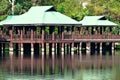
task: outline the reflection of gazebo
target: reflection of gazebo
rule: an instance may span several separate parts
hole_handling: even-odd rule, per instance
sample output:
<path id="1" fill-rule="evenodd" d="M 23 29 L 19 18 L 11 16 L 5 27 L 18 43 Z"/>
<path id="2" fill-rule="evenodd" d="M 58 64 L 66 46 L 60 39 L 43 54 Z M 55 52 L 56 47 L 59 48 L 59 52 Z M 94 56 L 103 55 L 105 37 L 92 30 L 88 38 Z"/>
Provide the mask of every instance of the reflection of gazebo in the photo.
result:
<path id="1" fill-rule="evenodd" d="M 46 43 L 49 43 L 51 47 L 50 47 L 53 53 L 54 53 L 54 48 L 56 43 L 60 43 L 58 44 L 62 45 L 62 51 L 64 51 L 64 43 L 67 42 L 73 45 L 71 49 L 73 50 L 74 44 L 74 26 L 80 26 L 80 23 L 58 12 L 57 12 L 53 6 L 36 6 L 31 8 L 30 9 L 30 10 L 24 14 L 13 17 L 10 20 L 9 18 L 2 23 L 7 34 L 4 36 L 10 37 L 7 39 L 10 39 L 10 50 L 13 51 L 13 44 L 14 44 L 18 43 L 16 44 L 20 45 L 21 49 L 22 52 L 23 50 L 23 44 L 26 43 L 30 43 L 31 49 L 31 51 L 34 51 L 34 47 L 37 43 L 38 46 L 40 44 L 42 48 L 42 52 L 44 52 L 45 47 Z M 64 30 L 68 32 L 64 33 Z M 56 34 L 55 32 L 56 30 Z"/>

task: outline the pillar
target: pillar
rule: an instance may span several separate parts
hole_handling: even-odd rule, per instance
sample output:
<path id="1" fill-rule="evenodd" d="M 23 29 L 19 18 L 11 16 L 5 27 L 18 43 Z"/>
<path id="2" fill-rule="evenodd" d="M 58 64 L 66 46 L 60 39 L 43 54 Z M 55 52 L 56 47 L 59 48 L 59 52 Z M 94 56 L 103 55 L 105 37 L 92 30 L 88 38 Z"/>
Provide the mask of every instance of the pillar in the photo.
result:
<path id="1" fill-rule="evenodd" d="M 100 42 L 100 55 L 102 55 L 102 42 Z"/>
<path id="2" fill-rule="evenodd" d="M 79 53 L 81 56 L 82 51 L 81 53 L 82 46 L 82 42 L 80 42 L 79 45 Z"/>
<path id="3" fill-rule="evenodd" d="M 52 55 L 54 55 L 55 51 L 55 45 L 56 44 L 52 43 Z"/>
<path id="4" fill-rule="evenodd" d="M 13 53 L 13 43 L 11 42 L 9 44 L 9 50 L 11 56 Z M 13 27 L 11 25 L 10 29 L 10 33 L 9 31 L 10 35 L 10 41 L 13 41 L 12 40 L 13 28 L 12 30 Z"/>
<path id="5" fill-rule="evenodd" d="M 73 40 L 71 49 L 71 53 L 73 56 L 74 52 L 74 26 L 72 26 L 72 40 Z"/>
<path id="6" fill-rule="evenodd" d="M 44 55 L 44 38 L 45 30 L 44 26 L 42 26 L 42 55 Z"/>
<path id="7" fill-rule="evenodd" d="M 86 48 L 87 52 L 86 50 L 87 55 L 90 55 L 90 46 L 91 48 L 90 42 L 87 42 L 86 44 Z"/>
<path id="8" fill-rule="evenodd" d="M 9 44 L 9 49 L 10 55 L 13 55 L 13 43 L 11 41 Z"/>
<path id="9" fill-rule="evenodd" d="M 44 43 L 42 41 L 42 55 L 44 55 Z"/>
<path id="10" fill-rule="evenodd" d="M 23 43 L 20 43 L 20 47 L 21 55 L 23 55 L 24 48 L 23 47 Z"/>
<path id="11" fill-rule="evenodd" d="M 33 40 L 33 28 L 31 28 L 31 40 Z"/>
<path id="12" fill-rule="evenodd" d="M 55 51 L 55 43 L 53 42 L 52 44 L 52 55 L 54 55 Z M 54 27 L 52 27 L 52 42 L 53 40 L 54 42 Z"/>
<path id="13" fill-rule="evenodd" d="M 62 47 L 61 50 L 63 56 L 64 53 L 64 43 L 62 43 Z"/>
<path id="14" fill-rule="evenodd" d="M 62 41 L 64 38 L 64 26 L 61 26 L 62 36 Z M 63 56 L 64 53 L 64 43 L 62 43 L 62 47 L 61 50 Z"/>
<path id="15" fill-rule="evenodd" d="M 111 48 L 112 52 L 112 55 L 114 55 L 114 52 L 115 44 L 116 43 L 112 42 L 112 50 Z"/>
<path id="16" fill-rule="evenodd" d="M 20 36 L 21 40 L 23 40 L 23 31 L 22 26 L 20 30 L 21 35 Z"/>
<path id="17" fill-rule="evenodd" d="M 71 46 L 71 55 L 74 55 L 74 41 Z"/>
<path id="18" fill-rule="evenodd" d="M 1 43 L 1 50 L 2 56 L 4 51 L 2 50 L 4 50 L 3 47 L 3 43 Z"/>
<path id="19" fill-rule="evenodd" d="M 31 52 L 32 56 L 34 52 L 34 45 L 35 44 L 31 43 Z"/>
<path id="20" fill-rule="evenodd" d="M 6 45 L 7 44 L 3 43 L 3 53 L 5 53 L 5 49 Z"/>

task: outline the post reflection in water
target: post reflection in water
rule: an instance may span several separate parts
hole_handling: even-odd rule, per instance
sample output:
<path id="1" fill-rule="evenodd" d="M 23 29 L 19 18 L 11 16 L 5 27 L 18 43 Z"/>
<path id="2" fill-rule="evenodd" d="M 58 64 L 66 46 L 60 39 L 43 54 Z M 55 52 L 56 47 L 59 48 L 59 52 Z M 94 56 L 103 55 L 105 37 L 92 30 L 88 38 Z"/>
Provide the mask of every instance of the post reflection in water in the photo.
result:
<path id="1" fill-rule="evenodd" d="M 42 55 L 42 61 L 41 59 L 42 63 L 41 66 L 42 64 L 42 75 L 44 75 L 44 55 Z"/>
<path id="2" fill-rule="evenodd" d="M 20 61 L 21 65 L 21 71 L 20 71 L 22 75 L 23 71 L 22 73 L 23 69 L 23 54 L 21 54 L 20 59 L 21 57 Z"/>
<path id="3" fill-rule="evenodd" d="M 3 73 L 4 71 L 5 76 L 7 76 L 5 80 L 12 79 L 23 79 L 27 80 L 34 79 L 40 80 L 53 79 L 70 80 L 119 80 L 120 78 L 118 75 L 120 72 L 120 56 L 119 54 L 115 55 L 108 55 L 104 56 L 98 55 L 100 56 L 96 55 L 92 56 L 88 55 L 80 55 L 76 54 L 72 55 L 61 55 L 61 57 L 58 57 L 54 55 L 49 56 L 45 57 L 45 55 L 40 55 L 40 57 L 39 58 L 34 56 L 34 52 L 32 55 L 31 53 L 31 57 L 24 57 L 24 54 L 22 54 L 18 57 L 16 57 L 13 55 L 9 55 L 9 57 L 8 59 L 6 55 L 5 58 L 5 60 L 1 60 L 0 63 L 2 63 L 0 66 L 0 71 L 1 69 Z M 0 73 L 0 79 L 3 79 L 2 73 Z"/>

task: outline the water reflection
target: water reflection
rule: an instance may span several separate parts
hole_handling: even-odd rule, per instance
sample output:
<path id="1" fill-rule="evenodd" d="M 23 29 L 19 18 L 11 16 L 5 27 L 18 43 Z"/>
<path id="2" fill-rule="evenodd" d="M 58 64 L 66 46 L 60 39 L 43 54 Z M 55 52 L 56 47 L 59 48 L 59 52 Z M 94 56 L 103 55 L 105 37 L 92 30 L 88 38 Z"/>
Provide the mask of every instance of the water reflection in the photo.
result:
<path id="1" fill-rule="evenodd" d="M 64 80 L 120 80 L 120 75 L 119 77 L 120 69 L 120 55 L 108 55 L 104 56 L 100 55 L 101 56 L 96 55 L 92 56 L 88 55 L 84 56 L 80 55 L 61 55 L 61 57 L 57 57 L 53 55 L 51 57 L 43 55 L 40 56 L 36 58 L 35 56 L 34 58 L 34 54 L 31 54 L 31 57 L 24 57 L 22 54 L 18 57 L 13 56 L 15 55 L 9 55 L 9 57 L 7 57 L 7 56 L 0 61 L 0 80 L 19 80 L 17 79 L 23 80 L 21 79 L 28 80 L 59 80 L 57 79 Z"/>

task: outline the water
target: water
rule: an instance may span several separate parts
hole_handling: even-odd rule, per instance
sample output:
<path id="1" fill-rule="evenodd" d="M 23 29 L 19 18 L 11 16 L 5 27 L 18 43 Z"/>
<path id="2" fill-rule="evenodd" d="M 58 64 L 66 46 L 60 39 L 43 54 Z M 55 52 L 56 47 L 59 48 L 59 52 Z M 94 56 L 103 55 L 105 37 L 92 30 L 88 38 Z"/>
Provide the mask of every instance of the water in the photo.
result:
<path id="1" fill-rule="evenodd" d="M 0 80 L 120 80 L 120 75 L 119 77 L 120 69 L 120 56 L 119 54 L 113 55 L 115 56 L 110 55 L 106 55 L 102 56 L 96 55 L 88 56 L 90 55 L 84 56 L 86 55 L 82 56 L 75 54 L 77 55 L 69 56 L 71 55 L 57 56 L 50 56 L 52 57 L 46 56 L 47 57 L 42 56 L 34 57 L 32 54 L 31 57 L 17 56 L 7 56 L 1 57 L 0 62 Z"/>

